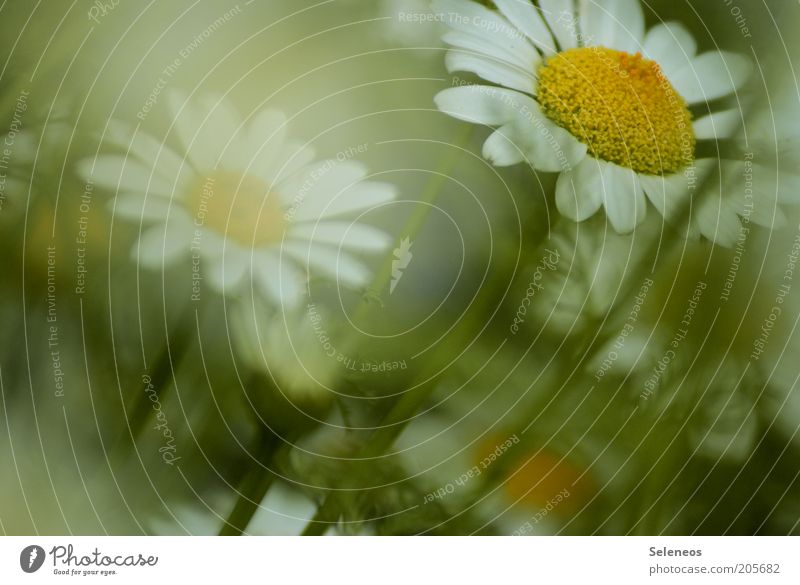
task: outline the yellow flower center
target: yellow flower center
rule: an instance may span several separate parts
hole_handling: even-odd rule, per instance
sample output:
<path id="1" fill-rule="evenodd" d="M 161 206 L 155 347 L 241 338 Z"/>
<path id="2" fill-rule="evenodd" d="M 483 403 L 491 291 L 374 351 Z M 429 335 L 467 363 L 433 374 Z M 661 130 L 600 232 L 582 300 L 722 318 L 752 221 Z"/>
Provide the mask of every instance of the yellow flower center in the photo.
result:
<path id="1" fill-rule="evenodd" d="M 212 229 L 225 237 L 245 246 L 257 246 L 280 242 L 285 228 L 285 222 L 278 195 L 270 190 L 269 185 L 260 179 L 251 175 L 228 171 L 216 171 L 197 180 L 188 191 L 186 202 L 196 225 Z"/>
<path id="2" fill-rule="evenodd" d="M 694 158 L 695 140 L 690 113 L 683 98 L 678 94 L 663 74 L 658 64 L 641 56 L 601 47 L 572 48 L 550 57 L 539 67 L 539 86 L 537 98 L 545 114 L 558 125 L 566 129 L 587 146 L 591 156 L 631 168 L 640 173 L 655 175 L 674 173 L 690 165 Z"/>

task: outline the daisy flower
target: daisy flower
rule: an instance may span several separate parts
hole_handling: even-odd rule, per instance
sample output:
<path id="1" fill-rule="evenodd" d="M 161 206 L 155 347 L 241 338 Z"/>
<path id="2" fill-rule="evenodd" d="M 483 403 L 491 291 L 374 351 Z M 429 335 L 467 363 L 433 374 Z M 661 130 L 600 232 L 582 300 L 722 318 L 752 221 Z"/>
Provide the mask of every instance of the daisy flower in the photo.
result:
<path id="1" fill-rule="evenodd" d="M 238 355 L 251 371 L 268 373 L 275 382 L 281 394 L 297 405 L 318 406 L 329 404 L 335 395 L 331 389 L 335 387 L 337 378 L 342 375 L 342 365 L 333 354 L 334 349 L 326 328 L 332 321 L 324 307 L 311 304 L 284 311 L 281 320 L 276 320 L 270 310 L 269 304 L 257 294 L 236 304 L 230 312 L 230 330 Z"/>
<path id="2" fill-rule="evenodd" d="M 586 224 L 564 224 L 553 231 L 548 245 L 558 252 L 560 260 L 555 270 L 547 275 L 541 289 L 537 291 L 535 301 L 540 309 L 529 325 L 536 330 L 544 325 L 560 334 L 584 335 L 586 327 L 594 328 L 603 323 L 616 326 L 616 319 L 628 317 L 610 313 L 624 296 L 625 290 L 633 286 L 639 289 L 645 299 L 650 288 L 647 284 L 650 280 L 641 276 L 636 270 L 650 248 L 643 236 L 618 234 L 607 230 L 597 217 Z M 658 234 L 660 226 L 653 217 L 645 220 L 644 227 L 647 232 Z"/>
<path id="3" fill-rule="evenodd" d="M 447 70 L 472 72 L 497 86 L 474 85 L 447 89 L 435 96 L 439 109 L 459 119 L 497 128 L 484 144 L 483 155 L 498 167 L 527 161 L 536 170 L 559 173 L 555 200 L 560 213 L 576 222 L 588 219 L 602 207 L 617 233 L 630 233 L 645 217 L 648 199 L 665 217 L 694 189 L 709 161 L 696 160 L 695 149 L 698 140 L 722 138 L 736 129 L 740 118 L 738 111 L 721 111 L 693 121 L 689 107 L 728 96 L 745 84 L 751 68 L 747 58 L 721 50 L 699 54 L 692 35 L 679 22 L 660 23 L 646 32 L 640 0 L 578 1 L 576 8 L 571 0 L 540 0 L 537 7 L 528 0 L 495 0 L 499 13 L 469 0 L 434 0 L 433 8 L 443 14 L 449 29 L 443 39 L 453 47 L 446 56 Z"/>
<path id="4" fill-rule="evenodd" d="M 188 101 L 176 92 L 168 97 L 181 150 L 177 151 L 153 137 L 117 122 L 110 123 L 104 141 L 125 150 L 126 154 L 105 154 L 79 162 L 79 172 L 86 181 L 118 193 L 111 206 L 116 217 L 148 224 L 131 253 L 141 265 L 156 269 L 183 260 L 218 293 L 239 293 L 250 286 L 279 307 L 294 307 L 305 292 L 304 281 L 312 274 L 336 279 L 343 286 L 355 288 L 366 285 L 371 273 L 352 253 L 380 253 L 392 242 L 384 231 L 346 218 L 389 202 L 396 196 L 393 185 L 367 180 L 367 167 L 351 158 L 356 149 L 339 152 L 336 158 L 314 162 L 313 150 L 287 137 L 287 118 L 276 110 L 263 110 L 245 124 L 227 101 L 210 97 Z"/>

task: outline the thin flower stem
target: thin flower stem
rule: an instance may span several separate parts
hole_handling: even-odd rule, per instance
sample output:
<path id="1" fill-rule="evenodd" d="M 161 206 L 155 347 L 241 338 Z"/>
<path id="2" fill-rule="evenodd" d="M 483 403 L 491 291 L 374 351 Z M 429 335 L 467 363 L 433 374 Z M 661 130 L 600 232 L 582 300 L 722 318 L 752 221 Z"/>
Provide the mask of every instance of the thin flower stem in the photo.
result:
<path id="1" fill-rule="evenodd" d="M 447 179 L 448 173 L 454 166 L 458 156 L 461 152 L 459 145 L 466 143 L 472 134 L 474 126 L 467 124 L 441 162 L 438 170 L 432 174 L 420 198 L 419 204 L 408 219 L 400 233 L 403 236 L 409 237 L 417 235 L 424 225 L 435 201 L 441 193 L 442 186 Z M 381 266 L 368 289 L 373 292 L 378 293 L 387 287 L 392 277 L 393 256 L 389 255 Z M 362 319 L 370 306 L 365 298 L 355 314 L 355 321 Z"/>
<path id="2" fill-rule="evenodd" d="M 273 456 L 281 444 L 279 437 L 265 426 L 262 426 L 257 435 L 257 444 L 255 450 L 257 454 L 257 463 L 244 476 L 241 484 L 238 489 L 238 500 L 219 532 L 219 536 L 238 536 L 244 533 L 272 484 L 275 477 L 270 467 L 273 461 Z"/>
<path id="3" fill-rule="evenodd" d="M 427 384 L 418 386 L 403 394 L 386 416 L 360 452 L 359 456 L 363 458 L 369 458 L 379 456 L 389 449 L 406 425 L 419 410 L 428 398 L 432 390 L 437 386 L 432 380 Z M 323 534 L 336 519 L 340 505 L 340 492 L 331 492 L 317 511 L 304 530 L 303 535 L 310 536 Z"/>
<path id="4" fill-rule="evenodd" d="M 190 346 L 195 326 L 195 309 L 191 307 L 186 307 L 181 314 L 172 334 L 168 332 L 164 346 L 149 370 L 149 385 L 153 390 L 158 400 L 163 400 L 171 388 L 170 377 L 174 377 L 175 372 Z M 149 420 L 155 411 L 149 394 L 140 388 L 141 383 L 137 382 L 136 387 L 140 389 L 134 394 L 134 399 L 125 412 L 127 419 L 127 424 L 125 429 L 115 441 L 111 449 L 114 454 L 126 449 L 126 439 L 130 439 L 135 444 L 141 436 Z"/>
<path id="5" fill-rule="evenodd" d="M 432 382 L 415 387 L 403 394 L 386 415 L 361 451 L 360 457 L 378 457 L 390 448 L 396 438 L 425 402 L 436 385 Z M 467 143 L 473 132 L 474 125 L 465 125 L 461 134 L 454 143 L 451 149 L 441 161 L 438 170 L 431 177 L 420 199 L 420 204 L 408 219 L 401 233 L 407 237 L 415 236 L 424 226 L 433 203 L 440 194 L 449 172 L 454 166 L 461 151 L 459 145 Z M 338 516 L 340 507 L 339 492 L 330 492 L 304 530 L 303 535 L 322 535 Z M 392 270 L 392 257 L 389 256 L 376 275 L 370 288 L 374 293 L 383 290 L 390 282 Z M 362 320 L 369 309 L 369 304 L 364 300 L 355 313 L 354 321 L 358 323 Z"/>

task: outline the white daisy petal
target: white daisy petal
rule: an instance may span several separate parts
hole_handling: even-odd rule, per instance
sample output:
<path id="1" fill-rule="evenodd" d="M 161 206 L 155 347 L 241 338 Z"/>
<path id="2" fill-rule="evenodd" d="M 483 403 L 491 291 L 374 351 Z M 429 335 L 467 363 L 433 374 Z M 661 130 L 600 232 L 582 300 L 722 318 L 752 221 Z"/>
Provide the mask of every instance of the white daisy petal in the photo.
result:
<path id="1" fill-rule="evenodd" d="M 537 170 L 548 172 L 568 171 L 586 157 L 587 147 L 576 139 L 567 131 L 551 122 L 543 116 L 534 117 L 529 120 L 521 118 L 503 126 L 490 135 L 483 147 L 483 156 L 497 166 L 506 166 L 527 160 Z"/>
<path id="2" fill-rule="evenodd" d="M 87 159 L 78 162 L 78 171 L 82 178 L 110 190 L 138 191 L 144 193 L 166 196 L 170 196 L 173 190 L 173 184 L 159 176 L 153 174 L 152 170 L 130 157 L 114 155 L 100 155 L 95 160 Z"/>
<path id="3" fill-rule="evenodd" d="M 290 242 L 283 245 L 283 250 L 297 260 L 303 266 L 308 267 L 310 272 L 319 272 L 335 279 L 341 284 L 352 287 L 360 287 L 365 285 L 369 282 L 370 272 L 367 267 L 354 259 L 348 254 L 333 248 L 319 245 L 311 246 L 294 242 Z"/>
<path id="4" fill-rule="evenodd" d="M 175 116 L 175 128 L 191 162 L 198 170 L 211 170 L 215 168 L 226 149 L 230 147 L 229 143 L 241 126 L 241 119 L 226 100 L 214 97 L 206 97 L 195 100 L 187 100 L 183 94 L 178 92 L 171 92 L 169 96 L 171 108 Z"/>
<path id="5" fill-rule="evenodd" d="M 246 165 L 255 174 L 270 184 L 282 180 L 313 161 L 314 155 L 313 149 L 295 141 L 287 141 L 286 136 L 286 117 L 281 111 L 268 110 L 258 113 L 247 128 L 247 143 L 249 147 L 249 157 L 246 161 Z"/>
<path id="6" fill-rule="evenodd" d="M 232 245 L 228 243 L 222 256 L 204 257 L 205 261 L 202 272 L 203 278 L 208 281 L 209 285 L 217 291 L 223 293 L 231 290 L 241 283 L 250 265 L 251 252 Z"/>
<path id="7" fill-rule="evenodd" d="M 204 258 L 221 258 L 223 254 L 226 244 L 225 237 L 213 230 L 209 229 L 201 229 L 198 243 L 200 252 Z"/>
<path id="8" fill-rule="evenodd" d="M 532 94 L 536 92 L 536 79 L 533 74 L 497 61 L 491 58 L 459 51 L 449 51 L 445 58 L 445 63 L 449 72 L 460 71 L 469 71 L 488 81 L 527 93 Z"/>
<path id="9" fill-rule="evenodd" d="M 319 218 L 319 215 L 328 203 L 342 192 L 360 183 L 367 174 L 367 166 L 353 160 L 339 161 L 331 159 L 319 161 L 302 169 L 286 180 L 279 183 L 275 189 L 281 197 L 285 205 L 289 208 L 288 215 L 299 221 Z"/>
<path id="10" fill-rule="evenodd" d="M 667 176 L 643 175 L 638 176 L 648 199 L 665 219 L 669 221 L 674 219 L 685 203 L 689 195 L 688 190 L 689 181 L 684 173 L 677 173 Z"/>
<path id="11" fill-rule="evenodd" d="M 354 223 L 331 221 L 325 221 L 315 224 L 305 224 L 294 226 L 290 229 L 287 237 L 293 240 L 304 240 L 331 245 L 335 247 L 342 247 L 365 252 L 374 252 L 386 250 L 390 246 L 392 239 L 387 233 L 374 227 L 353 222 Z"/>
<path id="12" fill-rule="evenodd" d="M 313 162 L 315 154 L 313 149 L 299 142 L 290 141 L 285 143 L 278 149 L 273 149 L 278 151 L 269 164 L 264 164 L 254 169 L 254 173 L 269 184 L 285 180 Z"/>
<path id="13" fill-rule="evenodd" d="M 539 4 L 544 18 L 555 36 L 562 50 L 565 50 L 579 46 L 578 23 L 574 13 L 573 0 L 539 0 Z"/>
<path id="14" fill-rule="evenodd" d="M 702 185 L 713 170 L 719 165 L 715 159 L 701 159 L 695 161 L 693 165 L 680 172 L 664 176 L 659 176 L 640 174 L 639 179 L 648 199 L 667 221 L 674 221 L 679 213 L 687 209 L 687 201 L 692 195 L 691 185 Z"/>
<path id="15" fill-rule="evenodd" d="M 434 98 L 440 110 L 454 117 L 473 123 L 501 126 L 484 144 L 483 155 L 498 166 L 515 164 L 527 158 L 535 169 L 554 172 L 570 168 L 582 160 L 586 152 L 586 145 L 581 143 L 567 131 L 554 123 L 542 113 L 538 105 L 532 98 L 512 90 L 486 86 L 465 86 L 442 91 Z"/>
<path id="16" fill-rule="evenodd" d="M 146 166 L 153 169 L 155 174 L 173 184 L 179 189 L 185 185 L 192 173 L 191 167 L 176 153 L 162 142 L 142 131 L 136 130 L 121 122 L 111 120 L 108 126 L 107 132 L 103 137 L 103 141 L 129 151 L 131 155 L 135 156 Z"/>
<path id="17" fill-rule="evenodd" d="M 368 173 L 367 166 L 355 160 L 338 161 L 334 159 L 328 159 L 315 162 L 302 169 L 294 176 L 276 185 L 276 190 L 289 202 L 293 201 L 296 194 L 301 190 L 304 197 L 309 198 L 319 195 L 331 195 L 361 181 Z"/>
<path id="18" fill-rule="evenodd" d="M 151 196 L 145 194 L 133 193 L 127 193 L 118 195 L 114 200 L 109 202 L 109 208 L 113 210 L 114 215 L 123 218 L 139 222 L 146 221 L 159 220 L 166 221 L 170 211 L 170 202 L 164 198 Z"/>
<path id="19" fill-rule="evenodd" d="M 505 92 L 499 87 L 470 85 L 443 90 L 436 95 L 434 100 L 438 108 L 443 112 L 458 119 L 469 122 L 496 126 L 504 124 L 515 119 L 520 110 L 515 106 L 521 101 L 522 95 L 517 92 Z M 502 99 L 508 95 L 508 100 Z"/>
<path id="20" fill-rule="evenodd" d="M 303 278 L 299 271 L 292 265 L 292 261 L 287 257 L 281 258 L 278 251 L 265 251 L 257 254 L 253 259 L 253 268 L 256 284 L 260 286 L 263 292 L 277 302 L 282 308 L 287 309 L 295 307 L 304 294 Z"/>
<path id="21" fill-rule="evenodd" d="M 644 16 L 639 0 L 580 0 L 579 6 L 580 22 L 585 46 L 601 46 L 630 53 L 635 53 L 641 50 L 641 44 L 644 34 Z"/>
<path id="22" fill-rule="evenodd" d="M 284 142 L 286 137 L 286 125 L 287 121 L 286 117 L 282 112 L 275 110 L 268 109 L 259 112 L 250 121 L 247 127 L 247 131 L 249 146 L 253 153 L 259 152 L 265 144 L 274 144 L 278 145 Z M 271 149 L 265 149 L 267 155 Z M 259 156 L 264 156 L 264 152 Z"/>
<path id="23" fill-rule="evenodd" d="M 644 219 L 646 212 L 646 202 L 637 173 L 631 169 L 607 162 L 601 161 L 603 184 L 602 193 L 607 216 L 612 226 L 617 233 L 623 234 L 632 232 L 637 225 Z"/>
<path id="24" fill-rule="evenodd" d="M 188 155 L 193 156 L 193 151 L 200 147 L 204 156 L 211 156 L 212 168 L 217 165 L 232 168 L 242 165 L 242 159 L 248 151 L 246 141 L 240 137 L 244 130 L 241 118 L 228 100 L 217 96 L 210 96 L 198 100 L 204 117 L 197 121 L 201 125 L 197 130 L 195 141 Z"/>
<path id="25" fill-rule="evenodd" d="M 642 51 L 643 55 L 659 64 L 664 74 L 670 79 L 680 70 L 690 65 L 696 54 L 697 46 L 693 36 L 682 24 L 676 22 L 658 23 L 649 30 L 645 38 Z"/>
<path id="26" fill-rule="evenodd" d="M 712 51 L 700 55 L 693 59 L 691 63 L 673 75 L 670 80 L 677 92 L 690 104 L 713 100 L 735 92 L 747 81 L 752 69 L 750 60 L 739 54 L 721 51 Z"/>
<path id="27" fill-rule="evenodd" d="M 587 156 L 572 171 L 560 173 L 556 187 L 556 205 L 561 214 L 575 221 L 582 221 L 592 216 L 602 205 L 603 197 L 602 167 L 600 162 L 591 157 Z"/>
<path id="28" fill-rule="evenodd" d="M 520 130 L 518 126 L 511 124 L 502 126 L 491 134 L 483 144 L 482 153 L 483 157 L 493 165 L 503 167 L 517 164 L 526 161 L 526 154 L 523 150 L 523 145 L 518 144 L 518 136 L 524 133 L 524 130 Z"/>
<path id="29" fill-rule="evenodd" d="M 527 0 L 494 0 L 494 3 L 498 8 L 515 27 L 520 30 L 547 56 L 554 54 L 556 49 L 553 39 L 538 10 Z"/>
<path id="30" fill-rule="evenodd" d="M 192 232 L 190 223 L 179 217 L 175 217 L 168 221 L 152 227 L 145 231 L 131 250 L 132 258 L 147 268 L 160 268 L 164 265 L 168 265 L 184 255 L 190 248 Z"/>
<path id="31" fill-rule="evenodd" d="M 536 50 L 529 46 L 523 51 L 509 49 L 508 47 L 496 44 L 496 40 L 459 31 L 450 30 L 443 35 L 443 40 L 454 47 L 459 48 L 489 57 L 529 72 L 535 72 L 541 62 L 541 57 Z"/>
<path id="32" fill-rule="evenodd" d="M 780 229 L 786 226 L 787 222 L 786 215 L 780 207 L 767 200 L 759 200 L 750 208 L 745 210 L 744 205 L 745 201 L 742 201 L 738 211 L 739 215 L 744 215 L 746 210 L 749 214 L 748 216 L 750 221 L 758 225 L 772 229 Z"/>
<path id="33" fill-rule="evenodd" d="M 488 43 L 508 52 L 516 53 L 522 61 L 518 64 L 523 66 L 527 63 L 538 63 L 540 59 L 539 54 L 522 33 L 501 15 L 471 0 L 433 0 L 432 7 L 434 12 L 444 15 L 444 24 L 451 29 L 479 38 Z"/>
<path id="34" fill-rule="evenodd" d="M 738 109 L 732 109 L 714 113 L 698 119 L 693 124 L 694 135 L 698 139 L 717 139 L 728 138 L 732 136 L 742 122 L 743 117 L 742 112 Z"/>
<path id="35" fill-rule="evenodd" d="M 325 197 L 319 197 L 309 198 L 302 202 L 296 209 L 294 220 L 299 222 L 331 217 L 348 214 L 359 211 L 375 208 L 393 200 L 396 196 L 396 189 L 393 185 L 386 183 L 365 181 L 353 186 L 338 194 L 332 191 Z"/>
<path id="36" fill-rule="evenodd" d="M 497 166 L 505 166 L 526 160 L 537 170 L 549 172 L 569 171 L 586 157 L 587 146 L 579 141 L 570 133 L 552 122 L 540 112 L 536 103 L 532 101 L 516 119 L 500 128 L 491 135 L 484 144 L 482 155 Z"/>
<path id="37" fill-rule="evenodd" d="M 712 193 L 707 196 L 704 196 L 697 206 L 693 220 L 701 234 L 711 241 L 725 247 L 733 247 L 740 233 L 741 225 L 735 209 L 727 204 L 724 198 L 718 193 Z"/>

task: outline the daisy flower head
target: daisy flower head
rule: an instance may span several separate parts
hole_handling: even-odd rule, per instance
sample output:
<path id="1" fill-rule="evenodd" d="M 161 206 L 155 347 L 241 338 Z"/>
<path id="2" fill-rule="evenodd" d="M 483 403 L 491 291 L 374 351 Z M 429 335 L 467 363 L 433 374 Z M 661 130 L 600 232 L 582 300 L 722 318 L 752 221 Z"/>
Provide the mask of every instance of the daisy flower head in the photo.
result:
<path id="1" fill-rule="evenodd" d="M 341 286 L 355 288 L 366 286 L 371 272 L 354 255 L 385 251 L 392 240 L 384 231 L 352 219 L 395 198 L 395 188 L 390 184 L 369 180 L 366 166 L 352 158 L 357 149 L 344 150 L 334 158 L 316 161 L 311 148 L 287 137 L 287 117 L 281 112 L 268 109 L 255 113 L 245 123 L 227 100 L 211 96 L 188 100 L 176 91 L 168 97 L 179 149 L 174 149 L 146 133 L 114 120 L 109 125 L 103 141 L 125 151 L 121 154 L 104 154 L 79 162 L 79 172 L 87 182 L 117 192 L 110 204 L 115 216 L 140 223 L 142 233 L 131 254 L 143 267 L 158 268 L 186 261 L 215 292 L 235 295 L 253 289 L 278 307 L 294 307 L 307 291 L 304 284 L 311 275 L 336 279 Z"/>
<path id="2" fill-rule="evenodd" d="M 439 109 L 461 120 L 497 127 L 483 145 L 483 155 L 498 167 L 527 162 L 536 170 L 560 173 L 556 187 L 556 205 L 561 214 L 575 221 L 584 221 L 602 208 L 617 233 L 630 233 L 645 217 L 648 200 L 665 217 L 692 190 L 705 163 L 696 159 L 697 141 L 722 138 L 735 130 L 738 112 L 722 111 L 694 120 L 689 107 L 732 95 L 746 82 L 751 68 L 748 58 L 722 50 L 697 54 L 697 45 L 688 30 L 677 22 L 660 23 L 645 32 L 644 15 L 639 0 L 540 0 L 537 6 L 529 0 L 495 0 L 496 12 L 470 0 L 433 0 L 434 9 L 442 13 L 449 28 L 443 39 L 452 47 L 445 59 L 449 71 L 469 71 L 496 85 L 461 86 L 442 91 L 435 97 Z"/>

